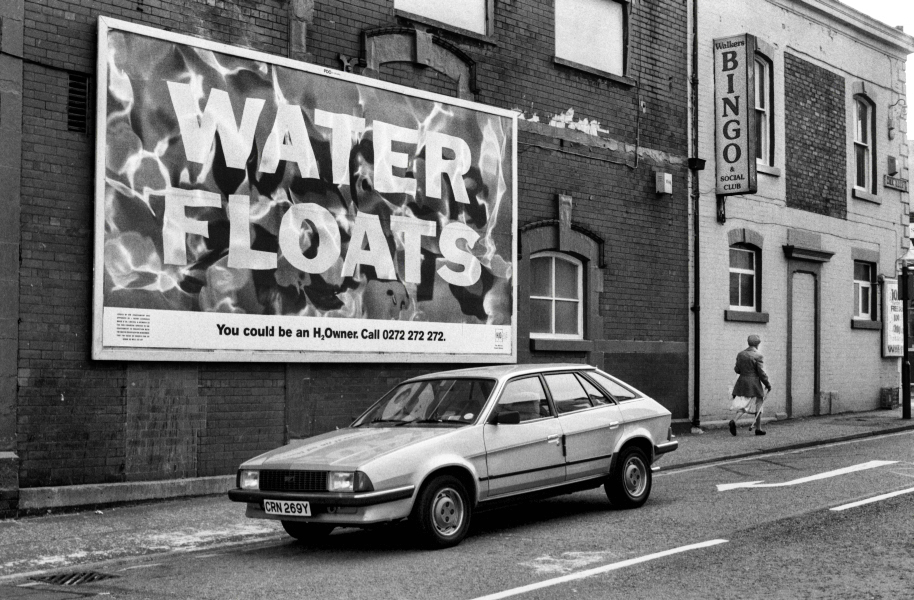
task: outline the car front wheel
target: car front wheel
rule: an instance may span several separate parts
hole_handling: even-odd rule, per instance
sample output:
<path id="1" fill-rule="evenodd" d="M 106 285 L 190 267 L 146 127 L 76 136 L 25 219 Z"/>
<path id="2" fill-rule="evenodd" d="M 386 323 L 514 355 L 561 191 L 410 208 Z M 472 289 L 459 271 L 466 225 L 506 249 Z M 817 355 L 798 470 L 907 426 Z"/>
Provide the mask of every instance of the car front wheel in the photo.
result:
<path id="1" fill-rule="evenodd" d="M 325 523 L 313 523 L 283 520 L 281 523 L 286 532 L 295 539 L 304 542 L 312 542 L 317 541 L 326 537 L 332 532 L 335 527 Z"/>
<path id="2" fill-rule="evenodd" d="M 457 478 L 449 475 L 443 475 L 434 478 L 424 486 L 418 496 L 414 514 L 414 520 L 423 542 L 430 548 L 444 548 L 454 546 L 460 543 L 468 532 L 471 514 L 471 509 L 468 495 L 464 486 Z"/>
<path id="3" fill-rule="evenodd" d="M 652 482 L 652 475 L 647 458 L 641 449 L 631 446 L 622 451 L 614 471 L 608 476 L 604 486 L 608 498 L 613 505 L 620 508 L 636 508 L 642 506 L 647 500 L 651 490 Z"/>

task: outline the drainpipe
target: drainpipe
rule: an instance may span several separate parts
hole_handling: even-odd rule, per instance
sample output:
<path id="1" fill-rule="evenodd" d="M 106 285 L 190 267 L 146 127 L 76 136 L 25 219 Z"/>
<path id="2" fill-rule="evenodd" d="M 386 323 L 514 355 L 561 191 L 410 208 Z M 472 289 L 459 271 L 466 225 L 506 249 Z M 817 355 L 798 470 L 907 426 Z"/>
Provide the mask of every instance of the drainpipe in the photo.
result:
<path id="1" fill-rule="evenodd" d="M 690 157 L 688 162 L 690 171 L 690 190 L 693 218 L 693 303 L 691 310 L 694 315 L 693 324 L 694 328 L 693 343 L 693 414 L 692 427 L 700 432 L 700 367 L 701 363 L 700 342 L 701 338 L 700 321 L 700 227 L 699 212 L 700 198 L 699 171 L 704 168 L 704 160 L 698 158 L 698 87 L 699 83 L 698 72 L 698 0 L 692 0 L 692 53 L 690 83 L 691 121 L 691 142 Z"/>

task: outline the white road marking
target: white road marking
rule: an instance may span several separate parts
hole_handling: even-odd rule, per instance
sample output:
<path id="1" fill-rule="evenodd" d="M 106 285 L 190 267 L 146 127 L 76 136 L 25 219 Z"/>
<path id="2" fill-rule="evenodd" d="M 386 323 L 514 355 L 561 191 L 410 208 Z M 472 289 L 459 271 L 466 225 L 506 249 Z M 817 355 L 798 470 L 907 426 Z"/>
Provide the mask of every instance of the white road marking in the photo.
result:
<path id="1" fill-rule="evenodd" d="M 607 565 L 531 584 L 476 598 L 475 600 L 497 600 L 548 587 L 597 575 L 676 554 L 726 543 L 729 540 L 718 539 L 689 545 Z"/>
<path id="2" fill-rule="evenodd" d="M 879 501 L 901 495 L 914 492 L 914 488 L 906 489 L 884 494 L 866 499 L 843 505 L 829 509 L 832 511 L 841 511 L 867 504 Z"/>
<path id="3" fill-rule="evenodd" d="M 755 454 L 733 459 L 722 458 L 716 461 L 689 467 L 678 468 L 674 465 L 665 468 L 654 474 L 654 477 L 662 477 L 679 475 L 695 471 L 713 469 L 727 465 L 755 461 L 766 458 L 807 453 L 829 448 L 852 444 L 881 441 L 893 437 L 914 435 L 914 431 L 908 430 L 884 435 L 876 435 L 868 437 L 842 441 L 790 450 L 778 450 L 766 453 Z"/>
<path id="4" fill-rule="evenodd" d="M 833 477 L 855 472 L 879 467 L 897 463 L 899 461 L 883 461 L 875 460 L 869 462 L 822 473 L 785 482 L 777 483 L 764 483 L 760 481 L 743 482 L 717 485 L 718 492 L 743 488 L 754 488 L 785 487 Z"/>

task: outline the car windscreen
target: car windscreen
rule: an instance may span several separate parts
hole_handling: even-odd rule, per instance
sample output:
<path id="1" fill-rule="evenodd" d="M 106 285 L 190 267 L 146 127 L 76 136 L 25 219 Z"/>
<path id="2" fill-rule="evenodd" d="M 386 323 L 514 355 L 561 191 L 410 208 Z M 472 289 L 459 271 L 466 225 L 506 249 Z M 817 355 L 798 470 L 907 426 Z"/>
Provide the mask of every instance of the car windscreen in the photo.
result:
<path id="1" fill-rule="evenodd" d="M 455 378 L 444 378 L 415 381 L 402 384 L 394 388 L 360 418 L 353 423 L 352 427 L 399 426 L 424 424 L 441 425 L 465 425 L 473 422 L 483 408 L 495 385 L 495 381 L 487 379 Z"/>

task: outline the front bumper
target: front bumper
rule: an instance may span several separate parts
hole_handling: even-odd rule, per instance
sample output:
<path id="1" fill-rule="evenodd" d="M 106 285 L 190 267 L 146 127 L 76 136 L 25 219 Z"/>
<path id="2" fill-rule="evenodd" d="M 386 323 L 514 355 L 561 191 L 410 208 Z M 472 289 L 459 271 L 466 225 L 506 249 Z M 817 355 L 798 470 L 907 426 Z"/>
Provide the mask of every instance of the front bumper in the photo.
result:
<path id="1" fill-rule="evenodd" d="M 377 505 L 411 498 L 416 486 L 410 485 L 389 490 L 354 493 L 322 492 L 275 492 L 256 490 L 233 489 L 228 492 L 229 499 L 236 502 L 255 503 L 261 506 L 264 499 L 298 501 L 308 501 L 313 507 L 334 506 L 361 507 Z"/>

